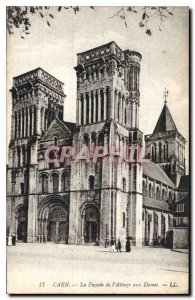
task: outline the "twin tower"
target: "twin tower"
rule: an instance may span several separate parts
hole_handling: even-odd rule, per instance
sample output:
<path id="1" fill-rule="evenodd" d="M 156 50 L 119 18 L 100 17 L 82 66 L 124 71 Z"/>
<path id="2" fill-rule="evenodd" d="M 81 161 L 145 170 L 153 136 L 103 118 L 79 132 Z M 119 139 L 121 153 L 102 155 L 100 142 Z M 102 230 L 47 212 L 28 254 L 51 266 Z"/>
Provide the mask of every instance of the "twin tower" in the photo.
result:
<path id="1" fill-rule="evenodd" d="M 132 145 L 142 144 L 143 136 L 139 129 L 139 116 L 140 96 L 139 87 L 141 54 L 137 52 L 128 50 L 122 51 L 114 41 L 107 44 L 78 54 L 77 66 L 75 68 L 77 76 L 77 104 L 76 127 L 74 135 L 74 146 L 79 149 L 83 144 L 90 145 L 93 150 L 95 146 L 103 145 L 110 149 L 123 149 Z M 81 244 L 85 239 L 86 217 L 89 221 L 99 223 L 97 234 L 100 244 L 104 244 L 105 240 L 120 237 L 124 242 L 127 236 L 131 236 L 137 246 L 142 244 L 142 174 L 143 176 L 142 164 L 138 163 L 132 164 L 123 160 L 115 159 L 106 156 L 96 162 L 91 161 L 87 163 L 81 160 L 76 164 L 73 163 L 71 167 L 71 190 L 76 191 L 70 195 L 70 218 L 69 243 L 75 243 L 78 237 L 81 238 Z M 91 218 L 87 207 L 95 207 L 91 213 Z"/>
<path id="2" fill-rule="evenodd" d="M 9 231 L 15 232 L 15 218 L 21 215 L 24 228 L 22 232 L 27 230 L 27 241 L 36 241 L 39 234 L 39 222 L 38 217 L 42 201 L 47 204 L 52 198 L 53 203 L 60 199 L 62 208 L 64 199 L 66 199 L 68 243 L 80 244 L 90 241 L 104 244 L 106 240 L 120 237 L 124 242 L 127 236 L 131 236 L 136 245 L 142 245 L 142 183 L 143 167 L 140 161 L 132 164 L 122 159 L 111 159 L 107 156 L 103 157 L 96 162 L 92 161 L 79 160 L 79 162 L 71 161 L 68 167 L 70 171 L 70 185 L 64 194 L 61 190 L 53 189 L 52 196 L 42 193 L 39 180 L 42 171 L 46 175 L 52 172 L 63 172 L 62 167 L 57 167 L 53 170 L 45 163 L 44 171 L 38 158 L 38 151 L 47 135 L 53 138 L 53 134 L 47 134 L 51 129 L 53 120 L 63 121 L 63 111 L 64 101 L 63 84 L 58 80 L 43 70 L 39 68 L 14 78 L 14 84 L 12 90 L 12 125 L 11 142 L 9 148 L 8 179 L 8 194 L 7 209 Z M 139 87 L 141 54 L 135 51 L 121 50 L 114 41 L 104 45 L 82 53 L 78 54 L 78 62 L 75 68 L 77 77 L 76 126 L 69 126 L 69 130 L 63 132 L 62 137 L 66 138 L 67 131 L 74 147 L 79 149 L 84 145 L 89 145 L 93 148 L 98 145 L 106 145 L 109 149 L 127 147 L 143 143 L 143 134 L 139 130 L 139 116 L 140 96 Z M 64 122 L 62 128 L 67 128 L 69 122 Z M 57 139 L 61 143 L 59 135 Z"/>

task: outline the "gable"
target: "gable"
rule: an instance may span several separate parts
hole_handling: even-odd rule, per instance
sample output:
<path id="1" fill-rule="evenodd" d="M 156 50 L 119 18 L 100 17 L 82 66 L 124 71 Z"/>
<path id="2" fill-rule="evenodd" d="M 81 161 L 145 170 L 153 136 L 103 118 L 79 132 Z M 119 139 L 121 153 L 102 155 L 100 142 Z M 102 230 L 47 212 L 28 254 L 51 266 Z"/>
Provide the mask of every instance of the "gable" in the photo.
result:
<path id="1" fill-rule="evenodd" d="M 42 139 L 42 141 L 51 140 L 53 140 L 55 136 L 56 137 L 59 139 L 64 138 L 71 135 L 71 132 L 69 128 L 61 121 L 57 118 L 55 118 L 52 122 L 48 128 L 47 132 L 45 134 Z"/>

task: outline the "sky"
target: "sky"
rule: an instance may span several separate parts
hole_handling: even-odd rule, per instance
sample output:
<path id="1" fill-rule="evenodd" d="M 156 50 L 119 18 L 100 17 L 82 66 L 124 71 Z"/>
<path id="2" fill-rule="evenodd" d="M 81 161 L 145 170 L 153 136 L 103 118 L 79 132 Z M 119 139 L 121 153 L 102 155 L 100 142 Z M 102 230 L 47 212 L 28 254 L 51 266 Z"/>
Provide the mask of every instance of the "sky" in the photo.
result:
<path id="1" fill-rule="evenodd" d="M 76 116 L 76 76 L 74 68 L 77 62 L 77 53 L 82 52 L 107 43 L 114 40 L 122 50 L 136 50 L 142 54 L 140 81 L 140 129 L 144 134 L 148 134 L 152 133 L 164 104 L 163 94 L 165 87 L 169 90 L 169 96 L 167 100 L 167 104 L 170 110 L 179 131 L 188 141 L 189 129 L 189 121 L 188 117 L 189 107 L 189 72 L 188 9 L 187 7 L 178 7 L 170 8 L 171 12 L 173 9 L 173 15 L 162 24 L 162 31 L 158 31 L 159 19 L 154 18 L 151 23 L 152 35 L 148 36 L 143 29 L 139 27 L 140 16 L 141 8 L 137 8 L 139 14 L 126 13 L 127 25 L 126 29 L 123 20 L 119 17 L 111 17 L 118 11 L 119 7 L 97 7 L 93 10 L 88 7 L 81 7 L 80 12 L 76 15 L 67 9 L 58 14 L 56 7 L 52 7 L 49 12 L 54 15 L 54 19 L 49 18 L 51 24 L 50 28 L 43 19 L 38 15 L 31 17 L 32 25 L 29 35 L 25 39 L 21 39 L 21 34 L 19 30 L 15 31 L 14 35 L 7 37 L 7 139 L 9 142 L 10 134 L 11 98 L 9 90 L 12 86 L 12 78 L 16 76 L 36 68 L 41 67 L 64 83 L 64 91 L 67 96 L 65 100 L 64 111 L 64 119 L 67 121 L 75 122 Z M 188 144 L 186 156 L 188 157 Z"/>

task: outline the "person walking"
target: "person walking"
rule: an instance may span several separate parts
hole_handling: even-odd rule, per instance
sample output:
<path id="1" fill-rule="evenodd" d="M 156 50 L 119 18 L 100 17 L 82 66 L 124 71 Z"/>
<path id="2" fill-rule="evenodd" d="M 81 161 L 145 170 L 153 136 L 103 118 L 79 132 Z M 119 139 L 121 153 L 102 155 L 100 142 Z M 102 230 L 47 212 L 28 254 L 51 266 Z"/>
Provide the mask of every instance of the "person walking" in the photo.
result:
<path id="1" fill-rule="evenodd" d="M 118 240 L 116 247 L 117 251 L 117 252 L 121 252 L 121 242 L 119 237 Z"/>

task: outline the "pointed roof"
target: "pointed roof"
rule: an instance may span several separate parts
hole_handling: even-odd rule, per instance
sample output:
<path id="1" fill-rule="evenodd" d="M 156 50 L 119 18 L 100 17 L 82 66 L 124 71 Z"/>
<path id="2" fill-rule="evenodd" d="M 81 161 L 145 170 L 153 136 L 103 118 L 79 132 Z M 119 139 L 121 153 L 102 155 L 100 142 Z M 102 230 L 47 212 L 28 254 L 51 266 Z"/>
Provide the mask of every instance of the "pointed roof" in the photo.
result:
<path id="1" fill-rule="evenodd" d="M 175 188 L 175 186 L 174 184 L 166 174 L 163 170 L 160 165 L 156 164 L 153 162 L 149 160 L 143 163 L 143 174 L 153 179 L 163 183 L 166 185 L 171 186 L 169 187 Z"/>
<path id="2" fill-rule="evenodd" d="M 153 133 L 153 134 L 162 132 L 173 131 L 177 131 L 177 129 L 171 114 L 169 109 L 166 103 L 165 103 L 161 112 L 161 113 L 154 130 Z"/>
<path id="3" fill-rule="evenodd" d="M 61 121 L 57 116 L 51 123 L 48 128 L 46 132 L 42 138 L 42 142 L 44 139 L 44 141 L 52 139 L 53 141 L 54 136 L 57 136 L 59 138 L 63 138 L 68 136 L 72 134 L 75 126 L 75 124 L 73 123 Z"/>

